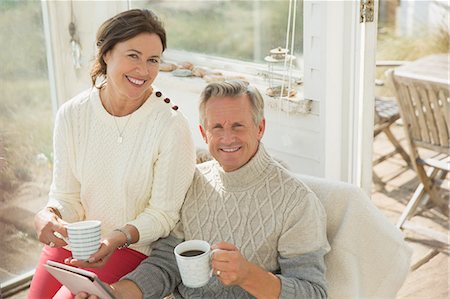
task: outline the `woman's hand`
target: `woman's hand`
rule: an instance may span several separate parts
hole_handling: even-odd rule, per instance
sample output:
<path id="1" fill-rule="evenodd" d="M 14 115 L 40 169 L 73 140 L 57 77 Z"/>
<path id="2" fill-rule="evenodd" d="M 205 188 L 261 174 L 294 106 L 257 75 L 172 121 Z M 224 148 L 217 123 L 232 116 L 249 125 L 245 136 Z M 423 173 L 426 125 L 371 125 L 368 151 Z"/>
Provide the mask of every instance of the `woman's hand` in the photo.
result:
<path id="1" fill-rule="evenodd" d="M 107 262 L 110 257 L 118 247 L 122 245 L 126 242 L 126 238 L 123 233 L 117 231 L 113 231 L 102 240 L 99 248 L 97 252 L 93 253 L 90 257 L 88 261 L 81 261 L 76 259 L 70 258 L 65 259 L 64 263 L 74 266 L 84 268 L 99 268 L 104 266 Z"/>
<path id="2" fill-rule="evenodd" d="M 58 210 L 51 208 L 44 208 L 35 215 L 34 221 L 35 227 L 39 241 L 51 247 L 62 247 L 68 244 L 66 242 L 63 238 L 67 238 L 67 232 L 66 227 L 68 223 L 62 220 Z"/>

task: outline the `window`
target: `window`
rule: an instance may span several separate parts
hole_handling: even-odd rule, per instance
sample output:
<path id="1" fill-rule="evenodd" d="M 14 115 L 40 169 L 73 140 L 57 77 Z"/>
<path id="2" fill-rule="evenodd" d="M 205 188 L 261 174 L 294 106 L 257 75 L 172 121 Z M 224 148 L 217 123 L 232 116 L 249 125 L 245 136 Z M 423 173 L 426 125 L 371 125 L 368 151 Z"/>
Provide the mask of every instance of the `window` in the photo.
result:
<path id="1" fill-rule="evenodd" d="M 185 54 L 186 60 L 192 59 L 192 53 L 198 54 L 205 54 L 211 57 L 228 59 L 236 61 L 254 63 L 266 65 L 264 58 L 268 55 L 270 50 L 277 47 L 286 47 L 286 34 L 290 1 L 132 1 L 132 7 L 151 9 L 159 15 L 165 26 L 168 37 L 168 50 L 179 50 L 191 53 Z M 299 1 L 297 6 L 294 51 L 294 56 L 301 58 L 303 50 L 303 10 L 302 1 Z M 298 68 L 301 59 L 296 62 Z"/>
<path id="2" fill-rule="evenodd" d="M 52 111 L 49 87 L 41 6 L 40 1 L 1 1 L 0 6 L 0 38 L 2 46 L 0 53 L 0 193 L 0 233 L 1 237 L 0 248 L 0 281 L 2 285 L 9 280 L 34 269 L 37 264 L 42 246 L 36 239 L 33 222 L 35 212 L 45 205 L 51 178 L 52 124 Z"/>

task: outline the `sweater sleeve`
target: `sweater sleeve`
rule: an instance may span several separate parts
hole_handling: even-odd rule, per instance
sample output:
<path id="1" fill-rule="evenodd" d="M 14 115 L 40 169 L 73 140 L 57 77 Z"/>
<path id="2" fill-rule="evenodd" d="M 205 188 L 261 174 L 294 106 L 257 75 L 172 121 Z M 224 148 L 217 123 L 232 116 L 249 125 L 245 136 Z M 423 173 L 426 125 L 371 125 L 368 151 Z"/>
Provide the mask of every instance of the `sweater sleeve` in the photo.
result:
<path id="1" fill-rule="evenodd" d="M 182 240 L 170 235 L 169 237 L 160 239 L 154 243 L 151 256 L 147 258 L 134 270 L 120 279 L 123 280 L 131 280 L 139 287 L 143 294 L 143 298 L 162 298 L 173 292 L 177 286 L 181 283 L 181 279 L 173 250 Z"/>
<path id="2" fill-rule="evenodd" d="M 277 275 L 281 281 L 281 290 L 280 299 L 303 298 L 307 299 L 314 298 L 327 298 L 327 286 L 324 273 L 325 271 L 324 254 L 327 252 L 323 249 L 299 256 L 288 258 L 279 257 L 278 261 L 280 265 L 281 273 Z"/>
<path id="3" fill-rule="evenodd" d="M 326 215 L 324 209 L 314 193 L 308 190 L 303 190 L 301 195 L 293 193 L 300 198 L 299 199 L 286 217 L 282 234 L 280 237 L 278 245 L 280 272 L 279 277 L 282 285 L 280 298 L 327 298 L 327 288 L 325 276 L 325 267 L 324 256 L 330 249 L 326 236 Z"/>
<path id="4" fill-rule="evenodd" d="M 138 245 L 147 245 L 162 237 L 167 237 L 179 219 L 179 212 L 185 197 L 185 195 L 192 181 L 195 168 L 195 150 L 190 130 L 187 121 L 178 111 L 176 117 L 172 117 L 167 128 L 162 134 L 163 134 L 159 149 L 158 157 L 153 166 L 154 178 L 151 193 L 147 207 L 136 218 L 128 223 L 135 226 L 139 232 L 139 238 Z"/>
<path id="5" fill-rule="evenodd" d="M 49 194 L 49 200 L 46 207 L 53 207 L 59 210 L 63 219 L 69 222 L 81 221 L 84 217 L 84 210 L 81 204 L 80 195 L 80 183 L 74 174 L 75 160 L 76 156 L 74 146 L 75 142 L 72 127 L 69 103 L 65 103 L 59 110 L 56 116 L 53 139 L 53 153 L 54 157 L 53 164 L 53 178 Z"/>

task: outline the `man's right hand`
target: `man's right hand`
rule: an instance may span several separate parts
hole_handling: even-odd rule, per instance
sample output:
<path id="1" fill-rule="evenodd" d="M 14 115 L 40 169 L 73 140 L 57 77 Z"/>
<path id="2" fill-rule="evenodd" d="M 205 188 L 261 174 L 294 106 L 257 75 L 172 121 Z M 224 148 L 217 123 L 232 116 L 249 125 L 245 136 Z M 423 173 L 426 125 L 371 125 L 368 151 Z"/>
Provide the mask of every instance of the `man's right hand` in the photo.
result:
<path id="1" fill-rule="evenodd" d="M 94 295 L 90 295 L 84 292 L 82 292 L 78 293 L 75 297 L 75 299 L 98 299 L 98 297 Z"/>
<path id="2" fill-rule="evenodd" d="M 139 299 L 144 297 L 140 289 L 133 281 L 129 280 L 122 280 L 110 285 L 111 291 L 116 299 L 123 299 L 128 298 Z M 75 297 L 75 299 L 98 299 L 98 297 L 94 295 L 87 294 L 86 292 L 79 292 Z"/>

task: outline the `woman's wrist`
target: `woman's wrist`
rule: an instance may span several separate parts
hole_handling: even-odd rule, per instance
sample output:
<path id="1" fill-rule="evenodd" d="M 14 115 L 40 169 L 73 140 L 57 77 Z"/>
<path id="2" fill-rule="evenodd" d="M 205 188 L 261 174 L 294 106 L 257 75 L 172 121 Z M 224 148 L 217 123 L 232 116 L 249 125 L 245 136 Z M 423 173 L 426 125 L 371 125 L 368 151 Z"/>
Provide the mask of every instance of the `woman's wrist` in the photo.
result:
<path id="1" fill-rule="evenodd" d="M 132 243 L 132 239 L 131 235 L 126 228 L 118 228 L 113 231 L 116 232 L 122 235 L 121 242 L 117 248 L 120 249 L 126 248 L 129 247 Z"/>
<path id="2" fill-rule="evenodd" d="M 51 207 L 46 207 L 45 210 L 56 215 L 58 217 L 62 219 L 62 218 L 61 214 L 57 208 Z"/>

